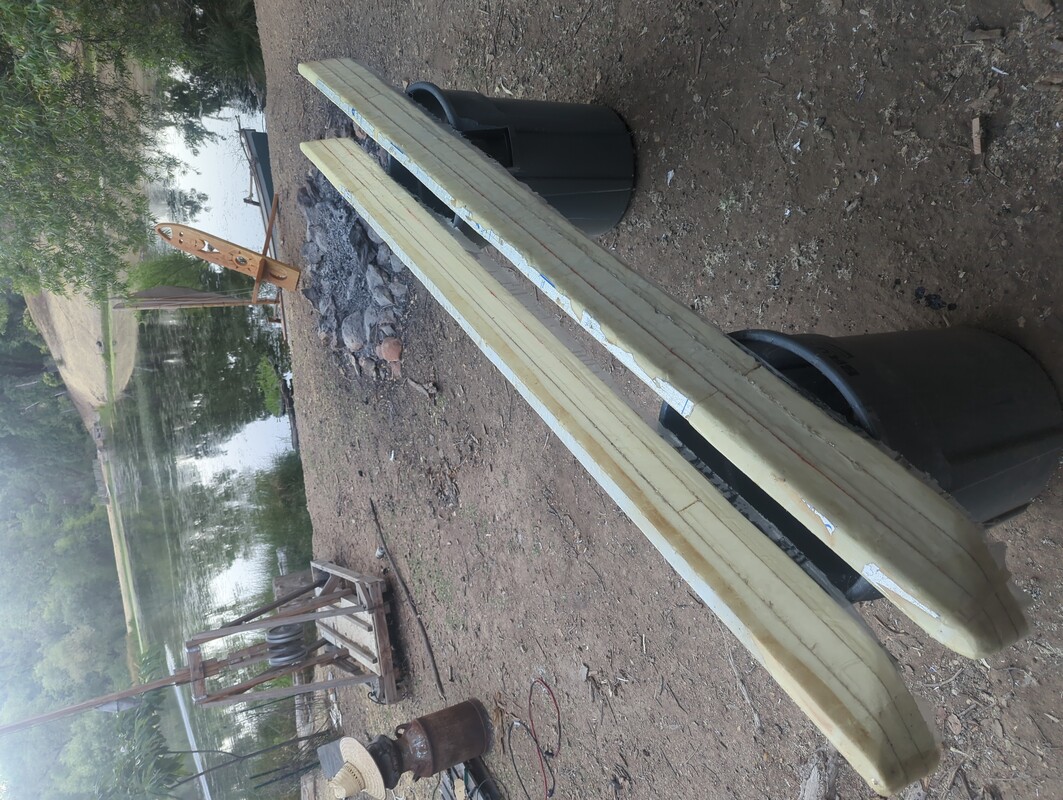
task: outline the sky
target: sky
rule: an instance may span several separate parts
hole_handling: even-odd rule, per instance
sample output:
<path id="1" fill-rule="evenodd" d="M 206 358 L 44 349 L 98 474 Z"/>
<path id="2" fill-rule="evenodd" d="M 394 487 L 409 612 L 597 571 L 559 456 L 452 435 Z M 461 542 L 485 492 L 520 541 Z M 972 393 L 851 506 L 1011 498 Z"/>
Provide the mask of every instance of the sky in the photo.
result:
<path id="1" fill-rule="evenodd" d="M 210 199 L 205 205 L 209 209 L 190 223 L 201 230 L 251 249 L 260 251 L 264 242 L 264 229 L 259 209 L 242 201 L 247 196 L 250 184 L 250 171 L 237 131 L 240 126 L 264 131 L 264 118 L 261 114 L 249 115 L 230 111 L 216 117 L 203 119 L 205 127 L 218 135 L 216 140 L 207 143 L 201 147 L 198 155 L 193 155 L 173 129 L 163 141 L 164 149 L 188 165 L 187 169 L 176 177 L 175 183 L 178 188 L 193 189 L 206 193 Z"/>

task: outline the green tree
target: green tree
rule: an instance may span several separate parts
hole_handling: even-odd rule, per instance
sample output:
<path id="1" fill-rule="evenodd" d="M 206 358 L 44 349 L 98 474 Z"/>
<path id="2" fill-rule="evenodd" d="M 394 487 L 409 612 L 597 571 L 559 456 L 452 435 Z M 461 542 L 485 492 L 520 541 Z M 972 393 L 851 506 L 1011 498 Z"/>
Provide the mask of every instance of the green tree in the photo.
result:
<path id="1" fill-rule="evenodd" d="M 159 152 L 157 137 L 162 128 L 177 127 L 193 151 L 211 137 L 200 119 L 230 104 L 260 109 L 264 97 L 265 75 L 252 0 L 181 0 L 159 3 L 142 0 L 15 0 L 0 3 L 0 279 L 24 291 L 86 289 L 102 292 L 119 288 L 123 257 L 147 247 L 149 212 L 142 186 L 167 180 L 177 165 Z M 173 197 L 175 208 L 190 216 L 203 207 L 201 196 Z M 160 82 L 157 94 L 147 96 L 147 72 Z"/>
<path id="2" fill-rule="evenodd" d="M 280 377 L 275 367 L 267 356 L 263 356 L 259 361 L 256 376 L 263 395 L 265 407 L 273 416 L 280 416 L 283 412 L 281 394 Z"/>
<path id="3" fill-rule="evenodd" d="M 120 30 L 113 14 L 89 14 L 89 3 L 37 0 L 0 4 L 0 277 L 25 290 L 80 288 L 106 289 L 117 285 L 121 254 L 141 249 L 147 241 L 147 204 L 140 187 L 145 178 L 163 176 L 174 166 L 168 158 L 153 154 L 154 133 L 143 119 L 144 103 L 129 73 L 126 55 L 143 36 L 129 33 L 143 24 L 131 17 Z"/>
<path id="4" fill-rule="evenodd" d="M 227 98 L 227 103 L 250 110 L 263 108 L 265 100 L 265 70 L 253 0 L 199 0 L 188 5 L 182 22 L 184 37 L 191 51 L 191 58 L 186 68 L 190 75 L 190 81 L 203 95 L 210 89 Z"/>
<path id="5" fill-rule="evenodd" d="M 39 336 L 22 324 L 25 303 L 19 295 L 0 295 L 0 473 L 0 639 L 0 686 L 0 719 L 8 722 L 109 690 L 129 679 L 125 669 L 124 625 L 106 513 L 97 503 L 92 467 L 93 446 L 67 400 L 44 382 L 54 368 Z M 59 722 L 0 741 L 0 773 L 7 779 L 10 797 L 40 797 L 40 787 L 49 785 L 54 758 L 70 735 L 70 723 Z"/>
<path id="6" fill-rule="evenodd" d="M 212 286 L 220 282 L 210 275 L 215 269 L 201 260 L 176 250 L 167 247 L 166 250 L 141 260 L 130 269 L 129 284 L 131 289 L 140 290 L 161 286 L 173 286 L 206 290 L 210 290 Z"/>
<path id="7" fill-rule="evenodd" d="M 167 192 L 167 207 L 173 221 L 180 222 L 190 221 L 208 209 L 205 204 L 209 196 L 199 191 L 170 188 Z"/>
<path id="8" fill-rule="evenodd" d="M 290 564 L 307 564 L 312 557 L 311 536 L 312 524 L 308 513 L 302 464 L 298 453 L 292 451 L 277 457 L 270 470 L 262 471 L 256 476 L 253 514 L 256 526 L 265 538 L 279 550 L 285 553 Z"/>

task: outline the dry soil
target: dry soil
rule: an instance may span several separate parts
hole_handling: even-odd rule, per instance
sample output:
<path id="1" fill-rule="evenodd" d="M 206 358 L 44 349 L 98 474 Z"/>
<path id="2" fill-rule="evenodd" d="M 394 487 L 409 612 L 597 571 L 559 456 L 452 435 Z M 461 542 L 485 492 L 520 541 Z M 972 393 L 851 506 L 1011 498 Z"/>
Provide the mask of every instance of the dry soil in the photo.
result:
<path id="1" fill-rule="evenodd" d="M 1017 340 L 1063 380 L 1060 195 L 1063 161 L 1060 149 L 1063 14 L 1044 2 L 988 2 L 919 5 L 879 0 L 748 2 L 418 0 L 402 3 L 256 0 L 269 80 L 267 118 L 286 256 L 297 260 L 305 229 L 294 198 L 309 169 L 297 146 L 335 127 L 336 113 L 296 72 L 298 61 L 353 56 L 398 83 L 422 79 L 503 96 L 606 103 L 624 115 L 638 142 L 638 188 L 626 220 L 602 241 L 629 263 L 725 329 L 752 327 L 845 334 L 966 324 L 986 327 Z M 549 758 L 558 797 L 859 798 L 872 794 L 844 764 L 837 765 L 814 728 L 703 606 L 423 290 L 404 321 L 404 375 L 440 387 L 434 403 L 403 382 L 360 377 L 320 343 L 309 304 L 296 295 L 287 303 L 298 413 L 316 553 L 362 570 L 382 571 L 368 500 L 375 499 L 394 556 L 423 614 L 449 702 L 477 696 L 497 715 L 499 736 L 489 760 L 514 798 L 543 796 L 537 758 L 519 727 L 508 750 L 502 740 L 514 718 L 529 720 L 528 688 L 537 677 L 552 685 L 561 708 L 560 750 Z M 1063 493 L 1058 475 L 1030 511 L 992 531 L 1007 547 L 1008 564 L 1030 599 L 1031 636 L 993 659 L 972 663 L 943 650 L 882 602 L 862 609 L 942 732 L 945 756 L 940 770 L 905 798 L 1063 797 L 1063 611 L 1060 606 Z M 340 693 L 347 733 L 361 738 L 443 704 L 408 606 L 396 595 L 397 623 L 410 698 L 392 709 L 373 708 L 356 692 Z M 552 710 L 537 693 L 531 714 L 553 739 Z M 651 413 L 651 397 L 617 373 L 631 402 Z M 972 155 L 971 120 L 978 115 L 985 129 L 984 157 Z M 1003 27 L 1004 38 L 967 43 L 965 30 Z M 406 797 L 430 797 L 434 783 L 407 790 Z"/>

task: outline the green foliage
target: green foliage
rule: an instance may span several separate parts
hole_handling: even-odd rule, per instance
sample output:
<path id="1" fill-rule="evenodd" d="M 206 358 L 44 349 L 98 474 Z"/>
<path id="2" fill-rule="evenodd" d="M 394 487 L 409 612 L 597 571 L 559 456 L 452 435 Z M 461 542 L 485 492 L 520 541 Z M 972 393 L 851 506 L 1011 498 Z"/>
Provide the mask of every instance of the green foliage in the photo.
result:
<path id="1" fill-rule="evenodd" d="M 22 325 L 24 329 L 38 338 L 40 334 L 35 322 L 27 309 L 23 308 L 21 319 Z M 40 340 L 40 347 L 46 349 L 46 345 L 44 345 L 43 340 Z"/>
<path id="2" fill-rule="evenodd" d="M 25 305 L 18 295 L 1 295 L 0 303 L 6 310 L 6 323 L 0 331 L 0 609 L 0 686 L 0 719 L 8 722 L 109 690 L 129 680 L 126 672 L 123 616 L 106 513 L 96 502 L 92 444 L 68 400 L 49 385 L 54 368 L 38 336 L 21 323 Z M 62 722 L 18 734 L 17 746 L 0 745 L 0 772 L 7 781 L 10 797 L 40 797 L 52 760 L 28 758 L 27 753 L 58 753 L 69 737 L 70 722 Z"/>
<path id="3" fill-rule="evenodd" d="M 312 525 L 307 508 L 304 479 L 301 460 L 296 452 L 289 452 L 278 458 L 271 469 L 260 473 L 256 478 L 254 516 L 255 524 L 267 541 L 286 554 L 289 564 L 306 565 L 312 557 L 311 536 Z"/>
<path id="4" fill-rule="evenodd" d="M 144 185 L 167 181 L 177 164 L 159 153 L 156 136 L 164 127 L 177 127 L 193 150 L 210 137 L 200 118 L 229 104 L 259 108 L 264 95 L 265 75 L 252 0 L 206 0 L 176 3 L 135 0 L 9 0 L 0 3 L 0 280 L 23 291 L 83 289 L 105 292 L 120 288 L 123 256 L 141 251 L 148 244 L 149 214 Z M 202 208 L 203 198 L 194 194 L 172 198 L 175 210 L 188 216 Z M 150 97 L 147 88 L 154 79 L 145 69 L 159 77 L 159 91 Z"/>
<path id="5" fill-rule="evenodd" d="M 121 71 L 130 68 L 134 62 L 143 67 L 166 70 L 188 58 L 188 48 L 170 3 L 147 2 L 143 0 L 34 0 L 36 4 L 48 6 L 75 30 L 77 41 L 93 53 L 97 62 L 114 66 Z"/>
<path id="6" fill-rule="evenodd" d="M 268 357 L 264 356 L 259 361 L 257 372 L 257 381 L 263 395 L 265 408 L 274 416 L 280 416 L 282 412 L 280 377 L 275 368 Z"/>
<path id="7" fill-rule="evenodd" d="M 205 276 L 202 274 L 211 270 L 203 261 L 176 250 L 168 249 L 167 251 L 142 260 L 130 269 L 129 285 L 131 289 L 142 290 L 159 286 L 175 286 L 187 288 L 204 289 Z"/>
<path id="8" fill-rule="evenodd" d="M 167 192 L 166 201 L 171 220 L 177 222 L 188 222 L 209 209 L 205 204 L 209 196 L 200 191 L 169 188 Z"/>
<path id="9" fill-rule="evenodd" d="M 167 158 L 151 154 L 154 137 L 142 118 L 144 103 L 128 73 L 127 55 L 144 36 L 132 34 L 144 25 L 132 17 L 120 28 L 112 13 L 101 13 L 104 3 L 38 0 L 31 3 L 0 3 L 0 275 L 21 289 L 110 288 L 118 284 L 119 254 L 141 249 L 147 241 L 147 202 L 139 188 L 145 179 L 164 176 L 173 165 Z"/>
<path id="10" fill-rule="evenodd" d="M 171 789 L 183 773 L 182 760 L 171 752 L 162 730 L 160 713 L 164 690 L 156 690 L 140 696 L 138 707 L 117 713 L 116 747 L 109 761 L 112 765 L 111 773 L 97 788 L 95 795 L 100 800 L 139 800 L 146 797 L 175 797 Z M 162 660 L 157 650 L 152 650 L 142 655 L 139 671 L 144 682 L 164 674 Z"/>
<path id="11" fill-rule="evenodd" d="M 200 92 L 209 96 L 205 89 L 214 89 L 232 102 L 251 110 L 264 106 L 265 90 L 265 70 L 253 0 L 200 0 L 195 5 L 196 12 L 187 14 L 184 20 L 184 38 L 190 45 L 193 54 L 188 70 L 191 74 L 191 84 L 200 86 Z"/>
<path id="12" fill-rule="evenodd" d="M 80 715 L 70 723 L 71 737 L 62 747 L 58 759 L 60 768 L 53 771 L 56 793 L 63 797 L 129 798 L 174 797 L 171 788 L 185 771 L 182 759 L 172 753 L 164 736 L 161 713 L 166 690 L 156 690 L 134 699 L 135 707 L 115 713 L 105 711 Z M 164 674 L 156 650 L 140 656 L 140 671 L 144 682 Z"/>

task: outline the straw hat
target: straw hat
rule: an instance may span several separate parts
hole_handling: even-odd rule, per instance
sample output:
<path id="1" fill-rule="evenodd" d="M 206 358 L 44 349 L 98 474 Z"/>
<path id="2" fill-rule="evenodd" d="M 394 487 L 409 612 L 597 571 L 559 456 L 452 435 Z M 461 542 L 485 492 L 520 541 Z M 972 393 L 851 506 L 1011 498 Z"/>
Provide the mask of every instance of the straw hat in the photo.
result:
<path id="1" fill-rule="evenodd" d="M 338 799 L 352 798 L 363 792 L 374 800 L 385 800 L 386 794 L 382 773 L 369 752 L 359 741 L 350 737 L 345 737 L 340 740 L 340 752 L 345 763 L 329 784 Z"/>

